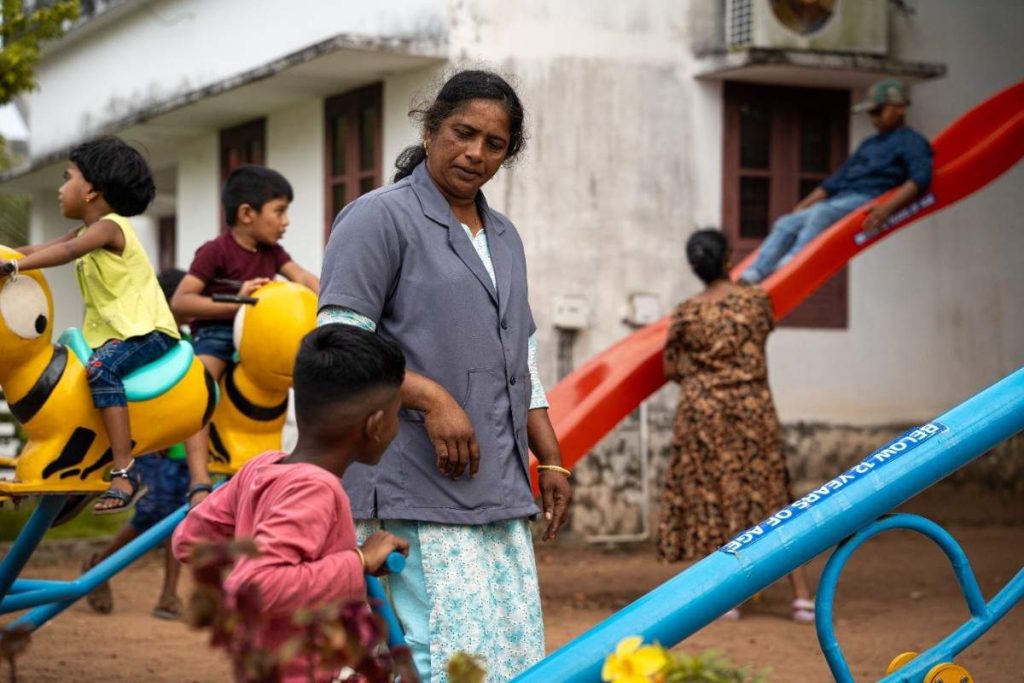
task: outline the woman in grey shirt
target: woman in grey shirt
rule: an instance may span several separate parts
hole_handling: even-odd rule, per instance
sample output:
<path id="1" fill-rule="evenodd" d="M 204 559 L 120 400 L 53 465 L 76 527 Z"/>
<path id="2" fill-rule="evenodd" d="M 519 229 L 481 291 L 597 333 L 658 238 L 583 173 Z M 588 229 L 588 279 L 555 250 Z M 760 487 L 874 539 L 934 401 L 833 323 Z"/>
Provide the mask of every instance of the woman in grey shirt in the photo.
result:
<path id="1" fill-rule="evenodd" d="M 408 569 L 391 580 L 392 598 L 423 680 L 443 681 L 446 660 L 459 649 L 484 656 L 491 681 L 506 681 L 544 656 L 544 642 L 537 577 L 528 519 L 537 513 L 528 478 L 529 449 L 539 458 L 545 540 L 553 538 L 564 521 L 572 494 L 536 369 L 535 326 L 529 305 L 524 247 L 512 222 L 489 207 L 480 188 L 523 148 L 523 108 L 515 91 L 500 76 L 484 71 L 462 71 L 448 80 L 430 105 L 419 110 L 424 141 L 400 154 L 394 183 L 349 203 L 336 219 L 325 255 L 318 322 L 353 324 L 372 329 L 400 344 L 407 357 L 408 376 L 402 388 L 403 408 L 399 436 L 376 468 L 352 467 L 343 480 L 355 515 L 367 531 L 382 527 L 411 541 Z"/>

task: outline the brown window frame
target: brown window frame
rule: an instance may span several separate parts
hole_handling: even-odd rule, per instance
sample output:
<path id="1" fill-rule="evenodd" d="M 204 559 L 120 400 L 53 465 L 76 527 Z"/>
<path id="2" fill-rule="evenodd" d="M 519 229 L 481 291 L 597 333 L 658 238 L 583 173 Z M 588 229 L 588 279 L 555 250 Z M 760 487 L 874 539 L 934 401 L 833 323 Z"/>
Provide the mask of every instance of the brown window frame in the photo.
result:
<path id="1" fill-rule="evenodd" d="M 722 228 L 735 249 L 734 261 L 738 262 L 759 246 L 762 237 L 743 237 L 740 227 L 740 184 L 743 177 L 763 177 L 769 179 L 768 225 L 791 210 L 807 191 L 801 193 L 801 183 L 807 187 L 824 179 L 845 161 L 849 148 L 849 90 L 798 88 L 734 82 L 725 82 L 723 90 L 723 159 Z M 848 327 L 848 273 L 846 266 L 780 322 L 782 326 L 841 329 Z M 768 169 L 741 168 L 741 109 L 752 104 L 771 111 Z M 803 172 L 800 167 L 801 109 L 825 113 L 829 123 L 829 171 L 820 173 Z"/>
<path id="2" fill-rule="evenodd" d="M 266 118 L 258 118 L 233 127 L 221 130 L 219 140 L 220 188 L 223 187 L 232 171 L 242 165 L 249 164 L 264 166 L 266 162 Z M 227 231 L 228 227 L 221 207 L 221 232 Z"/>
<path id="3" fill-rule="evenodd" d="M 171 215 L 158 218 L 158 255 L 159 273 L 176 268 L 176 215 Z"/>
<path id="4" fill-rule="evenodd" d="M 344 204 L 349 203 L 363 193 L 360 189 L 363 182 L 369 179 L 375 189 L 383 185 L 383 83 L 376 83 L 325 99 L 324 107 L 325 116 L 324 121 L 325 138 L 324 145 L 324 196 L 325 216 L 324 239 L 326 244 L 334 220 L 340 208 L 334 205 L 334 193 L 336 186 L 344 184 L 345 190 Z M 377 113 L 374 119 L 372 167 L 360 169 L 361 149 L 359 122 L 360 112 L 368 107 L 375 107 Z M 335 175 L 334 171 L 335 121 L 346 116 L 350 122 L 347 127 L 345 173 Z"/>

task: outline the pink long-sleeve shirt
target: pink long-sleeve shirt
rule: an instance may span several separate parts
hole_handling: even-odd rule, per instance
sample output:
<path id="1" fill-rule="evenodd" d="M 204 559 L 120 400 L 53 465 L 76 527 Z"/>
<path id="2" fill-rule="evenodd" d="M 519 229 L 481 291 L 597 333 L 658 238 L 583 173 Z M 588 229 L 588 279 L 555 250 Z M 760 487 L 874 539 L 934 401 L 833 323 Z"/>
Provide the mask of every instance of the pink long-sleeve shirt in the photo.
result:
<path id="1" fill-rule="evenodd" d="M 256 639 L 262 646 L 275 648 L 297 632 L 291 621 L 296 610 L 331 603 L 366 599 L 366 589 L 349 502 L 338 477 L 319 467 L 309 464 L 280 464 L 287 453 L 272 451 L 253 458 L 231 479 L 190 512 L 173 535 L 173 553 L 180 561 L 187 562 L 194 543 L 252 537 L 260 551 L 259 557 L 241 557 L 225 581 L 224 586 L 229 601 L 242 585 L 253 584 L 259 589 L 262 610 L 269 618 Z M 305 680 L 306 662 L 302 658 L 287 665 L 283 681 Z"/>

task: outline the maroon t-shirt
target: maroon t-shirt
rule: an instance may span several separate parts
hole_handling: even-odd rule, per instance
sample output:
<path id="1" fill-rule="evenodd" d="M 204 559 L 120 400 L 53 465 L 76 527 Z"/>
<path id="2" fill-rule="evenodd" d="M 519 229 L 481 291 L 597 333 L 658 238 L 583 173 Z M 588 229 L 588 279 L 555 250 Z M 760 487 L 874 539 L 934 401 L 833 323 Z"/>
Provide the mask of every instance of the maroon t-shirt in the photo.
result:
<path id="1" fill-rule="evenodd" d="M 245 250 L 233 237 L 230 232 L 225 232 L 216 238 L 205 243 L 197 251 L 188 273 L 204 282 L 203 296 L 211 296 L 216 293 L 236 294 L 239 285 L 220 283 L 215 280 L 230 280 L 240 283 L 256 278 L 274 278 L 283 266 L 292 260 L 288 253 L 279 245 L 258 245 L 256 251 Z M 231 324 L 235 313 L 227 313 L 220 316 L 195 320 L 190 324 L 193 330 L 205 326 Z"/>

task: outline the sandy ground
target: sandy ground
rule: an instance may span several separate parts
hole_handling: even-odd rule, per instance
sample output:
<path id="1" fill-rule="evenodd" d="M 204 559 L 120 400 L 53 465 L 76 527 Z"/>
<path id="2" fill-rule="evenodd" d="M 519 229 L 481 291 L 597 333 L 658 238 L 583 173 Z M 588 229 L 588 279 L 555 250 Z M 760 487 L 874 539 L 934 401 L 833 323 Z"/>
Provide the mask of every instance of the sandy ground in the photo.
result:
<path id="1" fill-rule="evenodd" d="M 21 681 L 227 681 L 229 671 L 220 653 L 208 649 L 204 635 L 190 631 L 184 624 L 161 621 L 150 616 L 160 582 L 161 560 L 155 555 L 128 569 L 114 581 L 116 611 L 110 616 L 96 615 L 80 602 L 39 631 L 18 666 Z M 961 624 L 968 616 L 948 564 L 938 549 L 914 535 L 897 533 L 877 538 L 855 555 L 841 581 L 836 607 L 838 636 L 857 680 L 878 680 L 891 658 L 903 650 L 925 649 Z M 608 550 L 575 543 L 542 548 L 538 554 L 549 649 L 554 649 L 674 575 L 683 565 L 659 565 L 649 544 Z M 713 623 L 680 646 L 691 653 L 710 648 L 721 650 L 734 662 L 758 669 L 770 669 L 768 681 L 827 681 L 831 678 L 819 650 L 813 627 L 797 625 L 788 620 L 790 595 L 784 582 L 767 589 L 760 601 L 750 604 L 740 622 Z M 970 556 L 986 599 L 1003 586 L 1024 563 L 1024 526 L 950 528 Z M 1019 606 L 1004 620 L 958 659 L 982 683 L 1024 682 L 1024 607 Z M 75 564 L 69 561 L 30 568 L 26 576 L 53 578 L 73 577 Z M 811 577 L 819 576 L 825 557 L 811 562 Z"/>

